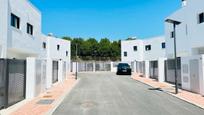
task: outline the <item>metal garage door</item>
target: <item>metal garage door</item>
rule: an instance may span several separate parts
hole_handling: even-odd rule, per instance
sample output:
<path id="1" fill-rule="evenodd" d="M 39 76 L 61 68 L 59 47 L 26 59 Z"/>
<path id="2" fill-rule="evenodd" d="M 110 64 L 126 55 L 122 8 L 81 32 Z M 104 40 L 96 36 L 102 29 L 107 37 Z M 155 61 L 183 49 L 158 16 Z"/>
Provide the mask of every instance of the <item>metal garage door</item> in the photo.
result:
<path id="1" fill-rule="evenodd" d="M 165 68 L 166 70 L 165 73 L 166 71 L 165 76 L 166 74 L 165 79 L 166 82 L 174 84 L 175 82 L 175 60 L 173 59 L 169 59 L 165 62 L 166 64 L 166 68 Z M 177 70 L 178 84 L 181 85 L 181 59 L 179 58 L 178 57 L 177 62 L 178 66 L 177 64 Z"/>
<path id="2" fill-rule="evenodd" d="M 150 61 L 150 78 L 158 80 L 158 61 Z"/>
<path id="3" fill-rule="evenodd" d="M 140 74 L 141 72 L 144 76 L 145 74 L 145 62 L 143 61 L 141 62 L 140 63 Z"/>
<path id="4" fill-rule="evenodd" d="M 53 69 L 52 73 L 53 71 L 52 78 L 52 83 L 56 83 L 58 80 L 58 61 L 53 61 Z"/>
<path id="5" fill-rule="evenodd" d="M 200 88 L 199 84 L 200 86 L 199 79 L 199 60 L 197 59 L 192 59 L 194 60 L 190 60 L 190 81 L 191 91 L 198 93 L 200 93 Z"/>
<path id="6" fill-rule="evenodd" d="M 8 65 L 8 88 L 7 92 L 8 90 L 8 95 L 7 99 L 8 103 L 8 106 L 12 105 L 24 99 L 25 99 L 25 90 L 26 86 L 25 88 L 26 76 L 26 61 L 24 60 L 8 60 L 7 67 Z"/>
<path id="7" fill-rule="evenodd" d="M 6 105 L 6 71 L 7 65 L 6 67 L 7 63 L 6 65 L 6 60 L 2 59 L 0 59 L 0 109 L 4 108 Z"/>

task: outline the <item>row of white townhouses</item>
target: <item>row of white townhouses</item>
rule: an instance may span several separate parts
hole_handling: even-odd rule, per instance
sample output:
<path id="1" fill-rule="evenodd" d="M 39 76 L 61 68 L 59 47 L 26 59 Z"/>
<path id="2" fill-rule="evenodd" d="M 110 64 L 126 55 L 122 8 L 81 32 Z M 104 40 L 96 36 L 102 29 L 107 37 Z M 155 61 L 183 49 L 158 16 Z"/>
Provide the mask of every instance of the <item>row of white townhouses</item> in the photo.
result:
<path id="1" fill-rule="evenodd" d="M 159 37 L 141 40 L 137 39 L 138 40 L 122 41 L 122 49 L 121 53 L 123 62 L 127 62 L 131 63 L 134 71 L 141 74 L 141 76 L 148 77 L 155 79 L 161 82 L 165 82 L 174 83 L 175 79 L 175 75 L 174 70 L 175 66 L 174 59 L 174 35 L 176 38 L 176 42 L 178 62 L 177 71 L 178 69 L 178 81 L 180 85 L 183 89 L 187 90 L 204 95 L 204 38 L 203 40 L 204 34 L 204 6 L 203 8 L 204 0 L 181 0 L 182 7 L 178 10 L 169 16 L 164 20 L 165 28 L 165 34 L 163 37 Z M 173 24 L 165 20 L 172 20 L 178 22 L 175 27 L 175 32 Z"/>
<path id="2" fill-rule="evenodd" d="M 41 13 L 35 6 L 31 4 L 29 0 L 0 0 L 0 95 L 0 108 L 5 108 L 25 99 L 29 99 L 34 97 L 45 91 L 53 85 L 53 84 L 61 82 L 65 79 L 70 71 L 70 41 L 66 41 L 55 37 L 51 34 L 47 36 L 43 34 L 41 30 L 42 28 L 42 18 Z"/>

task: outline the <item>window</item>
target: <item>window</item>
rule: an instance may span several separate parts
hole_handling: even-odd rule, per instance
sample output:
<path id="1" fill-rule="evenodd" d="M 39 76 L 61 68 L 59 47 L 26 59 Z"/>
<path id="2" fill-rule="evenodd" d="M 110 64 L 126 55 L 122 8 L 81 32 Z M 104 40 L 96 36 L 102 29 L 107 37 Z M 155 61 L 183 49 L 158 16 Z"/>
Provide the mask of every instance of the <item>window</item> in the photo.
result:
<path id="1" fill-rule="evenodd" d="M 172 31 L 170 35 L 170 38 L 174 38 L 174 31 Z"/>
<path id="2" fill-rule="evenodd" d="M 47 43 L 43 42 L 43 48 L 46 49 L 46 44 Z"/>
<path id="3" fill-rule="evenodd" d="M 146 45 L 145 48 L 146 51 L 150 51 L 151 49 L 151 45 Z"/>
<path id="4" fill-rule="evenodd" d="M 57 45 L 57 49 L 59 52 L 60 48 L 60 45 Z"/>
<path id="5" fill-rule="evenodd" d="M 162 45 L 162 49 L 165 49 L 166 47 L 166 43 L 163 42 Z"/>
<path id="6" fill-rule="evenodd" d="M 124 52 L 124 56 L 127 57 L 127 52 Z"/>
<path id="7" fill-rule="evenodd" d="M 66 51 L 66 56 L 68 56 L 68 51 Z"/>
<path id="8" fill-rule="evenodd" d="M 20 18 L 13 14 L 11 14 L 11 26 L 12 26 L 18 29 L 20 28 Z"/>
<path id="9" fill-rule="evenodd" d="M 204 22 L 204 13 L 200 13 L 198 18 L 198 22 L 199 24 Z"/>
<path id="10" fill-rule="evenodd" d="M 133 49 L 135 51 L 137 51 L 137 46 L 134 46 Z"/>
<path id="11" fill-rule="evenodd" d="M 27 23 L 27 32 L 28 34 L 33 35 L 33 26 L 31 24 Z"/>

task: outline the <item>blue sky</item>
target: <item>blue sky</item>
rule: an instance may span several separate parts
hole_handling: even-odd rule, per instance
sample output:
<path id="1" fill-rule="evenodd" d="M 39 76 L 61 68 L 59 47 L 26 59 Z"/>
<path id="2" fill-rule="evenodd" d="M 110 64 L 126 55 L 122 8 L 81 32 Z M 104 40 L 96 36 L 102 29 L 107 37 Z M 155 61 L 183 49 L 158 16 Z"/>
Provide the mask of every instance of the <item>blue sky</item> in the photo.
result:
<path id="1" fill-rule="evenodd" d="M 93 37 L 97 39 L 106 37 L 112 40 L 125 39 L 129 37 L 147 38 L 149 37 L 161 35 L 164 33 L 164 26 L 163 21 L 165 17 L 166 17 L 176 10 L 181 7 L 180 0 L 30 0 L 42 13 L 42 29 L 44 34 L 50 33 L 50 32 L 59 37 L 65 36 L 76 37 L 81 37 L 86 38 Z"/>

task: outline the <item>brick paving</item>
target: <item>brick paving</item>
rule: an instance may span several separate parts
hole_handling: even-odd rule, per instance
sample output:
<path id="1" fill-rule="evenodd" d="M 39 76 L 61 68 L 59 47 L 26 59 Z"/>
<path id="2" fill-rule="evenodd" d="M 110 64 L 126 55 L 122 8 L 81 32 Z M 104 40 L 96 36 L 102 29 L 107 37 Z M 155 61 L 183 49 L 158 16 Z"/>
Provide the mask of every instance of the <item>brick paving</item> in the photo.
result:
<path id="1" fill-rule="evenodd" d="M 11 113 L 11 115 L 42 115 L 46 114 L 51 110 L 54 108 L 55 108 L 56 104 L 55 104 L 62 96 L 66 94 L 66 92 L 70 91 L 72 87 L 73 87 L 76 82 L 73 75 L 72 76 L 68 76 L 70 77 L 62 83 L 57 84 L 53 87 L 47 91 L 45 92 L 47 93 L 42 94 L 39 96 L 28 102 L 22 106 L 17 110 Z M 55 101 L 50 104 L 39 104 L 37 103 L 41 100 L 53 100 Z"/>
<path id="2" fill-rule="evenodd" d="M 193 93 L 185 90 L 179 89 L 179 93 L 177 94 L 174 93 L 175 91 L 174 85 L 164 82 L 159 82 L 153 79 L 141 77 L 140 78 L 141 74 L 134 73 L 132 77 L 133 79 L 141 82 L 151 86 L 155 88 L 158 88 L 174 96 L 190 103 L 200 107 L 204 109 L 204 96 L 203 96 L 199 94 Z"/>

